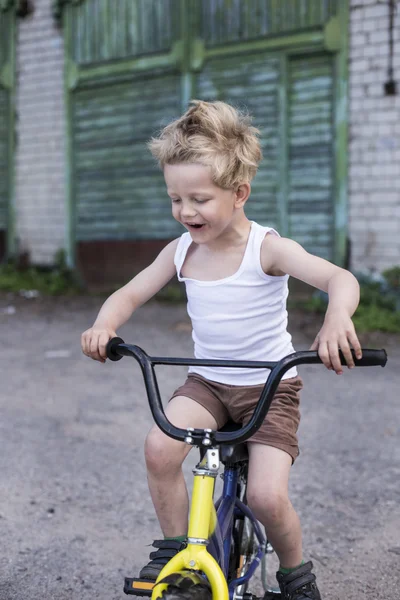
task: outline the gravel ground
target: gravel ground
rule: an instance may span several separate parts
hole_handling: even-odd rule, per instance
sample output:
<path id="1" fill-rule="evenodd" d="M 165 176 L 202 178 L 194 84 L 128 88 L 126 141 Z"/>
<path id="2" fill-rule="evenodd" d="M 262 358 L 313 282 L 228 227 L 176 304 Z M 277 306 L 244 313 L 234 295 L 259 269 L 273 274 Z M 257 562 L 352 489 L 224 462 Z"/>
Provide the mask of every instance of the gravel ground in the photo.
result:
<path id="1" fill-rule="evenodd" d="M 0 297 L 1 358 L 0 551 L 0 600 L 116 600 L 125 597 L 122 591 L 123 576 L 136 573 L 147 558 L 150 541 L 160 534 L 148 495 L 142 449 L 145 436 L 152 423 L 138 366 L 130 359 L 102 365 L 82 356 L 79 345 L 80 333 L 91 324 L 102 301 L 98 298 L 27 299 L 4 295 Z M 323 600 L 398 600 L 400 596 L 400 411 L 399 392 L 400 382 L 398 337 L 377 336 L 367 340 L 369 347 L 386 347 L 390 358 L 386 368 L 356 369 L 339 377 L 319 366 L 301 367 L 304 384 L 300 433 L 301 456 L 291 471 L 291 497 L 302 521 L 306 559 L 313 559 Z M 184 306 L 170 306 L 153 302 L 142 308 L 120 332 L 124 340 L 143 346 L 149 354 L 191 356 L 192 344 Z M 319 324 L 298 314 L 290 322 L 296 349 L 307 349 Z M 185 367 L 157 369 L 164 398 L 185 378 Z M 187 476 L 197 457 L 193 451 L 186 465 Z"/>

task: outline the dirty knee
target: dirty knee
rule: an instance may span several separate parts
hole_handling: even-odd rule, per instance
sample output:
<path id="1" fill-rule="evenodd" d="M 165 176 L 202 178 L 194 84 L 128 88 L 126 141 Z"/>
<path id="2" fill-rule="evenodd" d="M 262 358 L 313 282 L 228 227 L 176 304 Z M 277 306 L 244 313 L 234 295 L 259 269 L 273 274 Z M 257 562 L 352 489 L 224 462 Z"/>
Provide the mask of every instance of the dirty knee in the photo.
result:
<path id="1" fill-rule="evenodd" d="M 184 445 L 171 439 L 160 431 L 157 427 L 153 427 L 147 436 L 144 447 L 146 464 L 149 474 L 160 478 L 167 477 L 171 474 L 175 473 L 180 470 L 185 456 L 183 449 Z"/>

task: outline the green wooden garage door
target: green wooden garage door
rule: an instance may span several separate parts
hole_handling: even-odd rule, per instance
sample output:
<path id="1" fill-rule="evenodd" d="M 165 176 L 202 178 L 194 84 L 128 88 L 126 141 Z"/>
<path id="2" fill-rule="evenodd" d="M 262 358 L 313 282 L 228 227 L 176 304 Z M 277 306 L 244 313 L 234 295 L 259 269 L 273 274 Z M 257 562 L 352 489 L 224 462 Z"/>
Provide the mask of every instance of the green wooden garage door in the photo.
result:
<path id="1" fill-rule="evenodd" d="M 334 148 L 333 117 L 334 107 L 332 57 L 328 54 L 314 54 L 303 57 L 291 56 L 281 53 L 258 52 L 240 57 L 240 61 L 235 57 L 220 58 L 207 62 L 196 80 L 196 96 L 212 100 L 223 99 L 250 112 L 261 133 L 263 160 L 252 185 L 252 192 L 247 211 L 248 216 L 256 221 L 276 227 L 302 244 L 310 251 L 327 258 L 331 257 L 334 242 L 333 179 Z"/>
<path id="2" fill-rule="evenodd" d="M 77 201 L 76 237 L 79 241 L 113 239 L 148 239 L 173 235 L 170 213 L 170 203 L 165 201 L 165 187 L 162 175 L 154 164 L 154 160 L 146 148 L 146 143 L 161 125 L 173 119 L 179 113 L 180 79 L 175 73 L 162 73 L 145 78 L 140 76 L 112 77 L 112 83 L 99 79 L 93 87 L 86 85 L 76 90 L 72 97 L 72 131 L 74 147 L 74 189 Z M 178 225 L 174 231 L 179 232 Z"/>
<path id="3" fill-rule="evenodd" d="M 12 96 L 14 76 L 14 44 L 15 16 L 12 2 L 3 2 L 0 2 L 0 228 L 1 244 L 4 252 L 5 239 L 10 226 L 9 218 L 11 197 L 12 167 L 12 151 L 13 123 Z M 9 250 L 11 245 L 9 241 Z"/>
<path id="4" fill-rule="evenodd" d="M 165 201 L 165 189 L 163 177 L 146 146 L 150 137 L 171 120 L 179 115 L 181 110 L 181 73 L 180 20 L 179 3 L 175 0 L 147 0 L 143 2 L 124 0 L 114 3 L 98 0 L 88 1 L 67 7 L 65 14 L 67 45 L 70 57 L 69 70 L 69 99 L 71 150 L 71 190 L 73 201 L 73 241 L 163 239 L 179 235 L 180 227 L 171 220 L 169 203 Z"/>
<path id="5" fill-rule="evenodd" d="M 336 109 L 345 102 L 346 22 L 345 4 L 335 0 L 246 0 L 242 2 L 231 0 L 145 0 L 120 0 L 114 3 L 103 0 L 84 0 L 67 4 L 64 15 L 66 41 L 71 173 L 71 248 L 78 241 L 102 240 L 167 239 L 179 234 L 180 229 L 170 216 L 163 180 L 146 148 L 148 138 L 185 109 L 190 98 L 225 100 L 250 112 L 261 131 L 264 158 L 253 184 L 253 194 L 248 206 L 248 217 L 276 227 L 283 233 L 299 241 L 310 251 L 339 262 L 343 257 L 343 212 L 345 208 L 345 167 L 341 155 L 345 142 L 344 114 Z"/>
<path id="6" fill-rule="evenodd" d="M 8 125 L 9 103 L 9 95 L 7 91 L 4 87 L 0 86 L 0 230 L 6 230 L 8 218 L 8 193 L 9 187 L 8 183 L 9 177 L 9 162 L 8 139 Z"/>
<path id="7" fill-rule="evenodd" d="M 287 84 L 288 104 L 288 135 L 287 140 L 288 162 L 288 210 L 290 235 L 310 251 L 325 258 L 333 258 L 334 236 L 334 206 L 335 202 L 334 169 L 334 95 L 333 62 L 331 56 L 324 54 L 310 56 L 294 56 L 288 60 L 288 80 Z"/>

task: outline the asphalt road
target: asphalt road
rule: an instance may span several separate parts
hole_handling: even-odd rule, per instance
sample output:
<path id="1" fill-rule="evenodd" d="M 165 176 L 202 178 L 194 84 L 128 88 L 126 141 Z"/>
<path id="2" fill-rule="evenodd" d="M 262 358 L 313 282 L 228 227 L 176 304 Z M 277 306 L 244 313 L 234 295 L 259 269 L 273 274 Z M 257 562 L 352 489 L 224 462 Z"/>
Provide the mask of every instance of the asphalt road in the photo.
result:
<path id="1" fill-rule="evenodd" d="M 125 597 L 122 591 L 123 576 L 136 573 L 146 560 L 150 542 L 160 534 L 148 495 L 142 450 L 145 436 L 152 423 L 138 366 L 130 359 L 101 365 L 80 354 L 80 333 L 92 324 L 101 300 L 94 298 L 59 299 L 54 301 L 28 300 L 4 296 L 0 297 L 1 346 L 0 351 L 0 600 L 117 600 Z M 291 499 L 302 520 L 305 558 L 313 560 L 323 600 L 398 600 L 400 596 L 400 349 L 391 339 L 387 368 L 358 368 L 339 377 L 320 366 L 301 367 L 305 386 L 302 396 L 302 419 L 299 433 L 301 454 L 291 473 Z M 191 355 L 192 344 L 184 307 L 152 303 L 142 308 L 120 332 L 125 340 L 142 346 L 151 354 L 175 356 Z M 185 367 L 157 369 L 164 398 L 185 378 Z M 291 327 L 296 349 L 308 349 L 310 341 L 293 321 Z M 197 457 L 193 451 L 185 468 L 188 475 Z"/>

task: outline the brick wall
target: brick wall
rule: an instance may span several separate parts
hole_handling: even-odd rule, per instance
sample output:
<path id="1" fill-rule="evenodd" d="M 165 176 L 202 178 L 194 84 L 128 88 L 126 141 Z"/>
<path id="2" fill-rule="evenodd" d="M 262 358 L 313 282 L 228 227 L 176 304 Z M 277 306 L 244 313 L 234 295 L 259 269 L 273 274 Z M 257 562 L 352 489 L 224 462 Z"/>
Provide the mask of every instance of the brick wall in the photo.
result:
<path id="1" fill-rule="evenodd" d="M 18 22 L 17 65 L 17 107 L 16 188 L 16 231 L 19 251 L 28 251 L 32 261 L 37 264 L 52 264 L 56 250 L 66 247 L 65 152 L 65 130 L 63 76 L 63 40 L 61 31 L 57 27 L 51 13 L 52 0 L 34 0 L 34 13 Z"/>
<path id="2" fill-rule="evenodd" d="M 373 0 L 351 0 L 349 86 L 350 103 L 349 122 L 349 233 L 352 247 L 351 263 L 353 268 L 359 270 L 371 269 L 379 271 L 391 266 L 400 264 L 400 2 L 395 19 L 394 63 L 398 94 L 394 96 L 384 96 L 384 84 L 387 79 L 389 48 L 389 36 L 388 31 L 389 15 L 388 2 Z"/>

